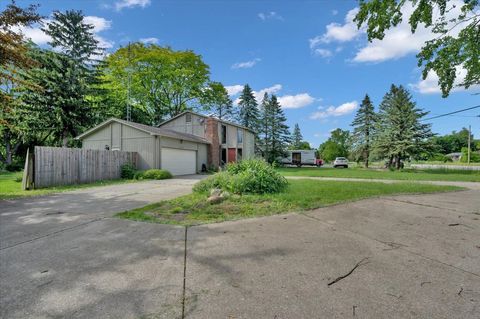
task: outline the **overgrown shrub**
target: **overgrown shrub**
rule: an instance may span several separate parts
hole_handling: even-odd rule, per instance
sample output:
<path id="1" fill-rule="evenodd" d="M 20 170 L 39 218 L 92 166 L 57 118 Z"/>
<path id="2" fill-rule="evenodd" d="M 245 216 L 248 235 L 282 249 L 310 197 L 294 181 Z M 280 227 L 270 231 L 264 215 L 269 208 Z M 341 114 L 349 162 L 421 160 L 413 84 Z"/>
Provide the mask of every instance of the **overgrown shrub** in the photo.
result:
<path id="1" fill-rule="evenodd" d="M 143 179 L 144 171 L 139 171 L 141 170 L 137 171 L 134 175 L 134 179 L 139 180 Z"/>
<path id="2" fill-rule="evenodd" d="M 227 191 L 238 194 L 253 194 L 276 193 L 285 189 L 288 184 L 287 180 L 275 170 L 273 166 L 262 160 L 255 159 L 245 160 L 235 163 L 228 164 L 225 172 L 215 174 L 197 183 L 194 187 L 194 192 L 207 192 L 214 188 L 220 188 Z"/>
<path id="3" fill-rule="evenodd" d="M 476 152 L 472 151 L 470 153 L 470 162 L 472 163 L 476 163 L 480 162 L 480 154 Z M 468 162 L 468 148 L 466 147 L 464 147 L 461 149 L 462 155 L 460 159 L 461 162 L 466 163 Z"/>
<path id="4" fill-rule="evenodd" d="M 126 179 L 133 179 L 137 171 L 137 170 L 134 165 L 133 165 L 130 163 L 126 163 L 121 166 L 121 178 Z"/>
<path id="5" fill-rule="evenodd" d="M 164 179 L 168 179 L 172 177 L 171 173 L 165 170 L 157 169 L 151 169 L 144 171 L 142 175 L 142 179 L 154 179 L 159 180 Z"/>
<path id="6" fill-rule="evenodd" d="M 10 172 L 17 172 L 22 170 L 24 166 L 24 164 L 19 161 L 15 161 L 10 164 L 5 165 L 5 169 Z"/>

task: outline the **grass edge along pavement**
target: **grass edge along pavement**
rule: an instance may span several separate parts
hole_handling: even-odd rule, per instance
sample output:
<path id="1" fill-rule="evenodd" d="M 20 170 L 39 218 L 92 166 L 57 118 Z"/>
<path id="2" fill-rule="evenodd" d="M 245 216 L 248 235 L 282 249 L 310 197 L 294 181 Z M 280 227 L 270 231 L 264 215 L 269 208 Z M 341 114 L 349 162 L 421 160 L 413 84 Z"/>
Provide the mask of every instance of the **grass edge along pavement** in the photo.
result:
<path id="1" fill-rule="evenodd" d="M 137 182 L 139 180 L 123 179 L 105 180 L 92 183 L 79 184 L 60 186 L 45 188 L 29 190 L 26 191 L 22 190 L 22 184 L 21 180 L 23 172 L 2 172 L 0 175 L 0 200 L 11 200 L 29 197 L 47 195 L 69 191 L 94 187 Z"/>
<path id="2" fill-rule="evenodd" d="M 208 193 L 193 193 L 170 200 L 162 201 L 139 208 L 119 213 L 114 216 L 121 218 L 138 221 L 189 226 L 193 225 L 281 214 L 283 213 L 300 212 L 347 202 L 390 195 L 409 194 L 420 194 L 464 190 L 460 187 L 403 182 L 391 184 L 376 182 L 319 181 L 305 179 L 289 180 L 288 188 L 283 192 L 275 194 L 251 195 L 232 195 L 219 204 L 208 204 L 206 200 Z"/>
<path id="3" fill-rule="evenodd" d="M 302 167 L 300 168 L 292 167 L 286 168 L 278 168 L 277 171 L 285 176 L 314 177 L 352 178 L 369 179 L 401 180 L 408 181 L 451 181 L 474 182 L 480 182 L 480 171 L 443 170 L 441 169 L 427 169 L 423 170 L 417 169 L 406 169 L 398 171 L 392 171 L 381 169 L 347 168 L 349 169 L 330 168 Z"/>

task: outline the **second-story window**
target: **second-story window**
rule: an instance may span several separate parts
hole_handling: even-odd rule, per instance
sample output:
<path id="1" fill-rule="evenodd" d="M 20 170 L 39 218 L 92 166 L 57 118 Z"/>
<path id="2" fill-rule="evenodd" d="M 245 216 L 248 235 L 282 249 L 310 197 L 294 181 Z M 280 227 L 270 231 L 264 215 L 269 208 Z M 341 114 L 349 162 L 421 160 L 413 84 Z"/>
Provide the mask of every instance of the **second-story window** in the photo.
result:
<path id="1" fill-rule="evenodd" d="M 243 143 L 243 129 L 237 128 L 237 143 Z"/>
<path id="2" fill-rule="evenodd" d="M 190 113 L 187 113 L 186 116 L 186 123 L 191 123 L 192 119 L 192 117 Z"/>
<path id="3" fill-rule="evenodd" d="M 222 125 L 221 128 L 221 142 L 222 144 L 226 144 L 227 140 L 227 127 L 224 125 Z"/>

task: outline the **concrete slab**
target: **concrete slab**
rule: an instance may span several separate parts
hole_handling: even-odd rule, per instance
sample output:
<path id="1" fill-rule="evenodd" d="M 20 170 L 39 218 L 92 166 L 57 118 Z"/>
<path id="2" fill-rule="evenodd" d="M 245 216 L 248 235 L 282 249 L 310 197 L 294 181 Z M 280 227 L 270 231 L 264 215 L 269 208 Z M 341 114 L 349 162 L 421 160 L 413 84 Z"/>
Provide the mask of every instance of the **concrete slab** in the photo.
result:
<path id="1" fill-rule="evenodd" d="M 142 223 L 113 219 L 104 219 L 69 231 L 47 237 L 0 251 L 0 318 L 180 318 L 181 308 L 183 286 L 184 242 L 184 227 Z"/>
<path id="2" fill-rule="evenodd" d="M 139 207 L 165 199 L 169 199 L 190 193 L 193 185 L 204 176 L 196 175 L 167 180 L 143 182 L 96 187 L 46 196 L 6 201 L 0 201 L 0 248 L 8 247 L 60 231 L 88 223 L 92 221 L 111 216 L 115 213 Z"/>
<path id="3" fill-rule="evenodd" d="M 480 311 L 480 248 L 473 246 L 479 243 L 480 235 L 476 226 L 471 229 L 453 228 L 442 223 L 456 220 L 456 215 L 450 217 L 445 210 L 430 208 L 386 200 L 378 199 L 335 206 L 313 211 L 306 215 L 291 214 L 189 228 L 188 235 L 186 294 L 186 318 L 444 318 L 477 318 Z M 329 282 L 347 273 L 364 257 L 366 263 L 360 266 L 349 276 L 330 286 Z M 419 230 L 425 226 L 425 234 Z M 430 219 L 425 216 L 439 217 Z"/>

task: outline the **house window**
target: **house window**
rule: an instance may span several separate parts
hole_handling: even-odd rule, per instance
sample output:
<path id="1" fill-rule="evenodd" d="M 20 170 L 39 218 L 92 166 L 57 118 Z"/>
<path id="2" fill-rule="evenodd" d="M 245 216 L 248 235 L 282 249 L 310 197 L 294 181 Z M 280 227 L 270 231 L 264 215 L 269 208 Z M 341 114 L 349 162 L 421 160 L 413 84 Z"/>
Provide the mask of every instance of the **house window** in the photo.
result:
<path id="1" fill-rule="evenodd" d="M 221 144 L 226 144 L 227 136 L 227 127 L 224 125 L 222 125 L 221 128 Z"/>
<path id="2" fill-rule="evenodd" d="M 191 123 L 192 122 L 192 118 L 191 113 L 187 113 L 186 116 L 186 123 Z"/>
<path id="3" fill-rule="evenodd" d="M 237 143 L 243 143 L 243 129 L 239 129 L 238 127 L 237 132 Z"/>
<path id="4" fill-rule="evenodd" d="M 242 148 L 238 148 L 237 151 L 237 161 L 241 161 L 242 159 L 243 153 Z"/>
<path id="5" fill-rule="evenodd" d="M 221 153 L 221 163 L 223 166 L 226 162 L 227 164 L 227 150 L 226 148 L 222 148 Z"/>

